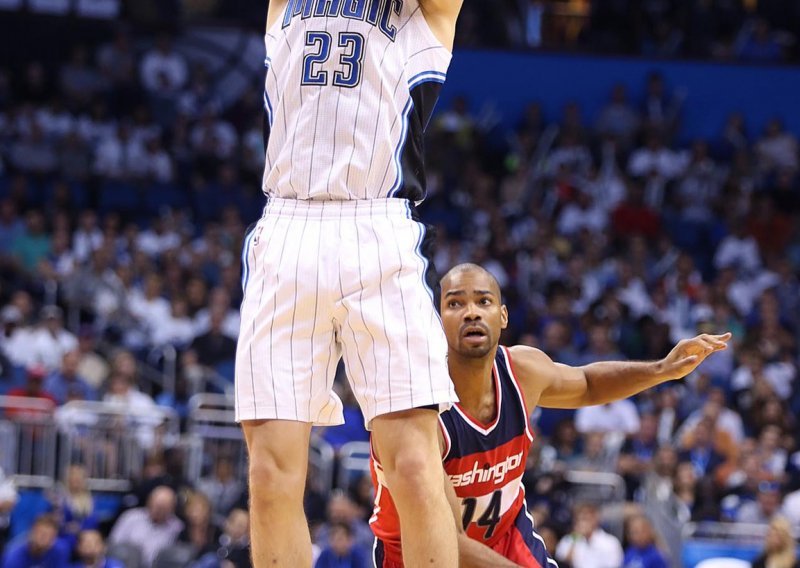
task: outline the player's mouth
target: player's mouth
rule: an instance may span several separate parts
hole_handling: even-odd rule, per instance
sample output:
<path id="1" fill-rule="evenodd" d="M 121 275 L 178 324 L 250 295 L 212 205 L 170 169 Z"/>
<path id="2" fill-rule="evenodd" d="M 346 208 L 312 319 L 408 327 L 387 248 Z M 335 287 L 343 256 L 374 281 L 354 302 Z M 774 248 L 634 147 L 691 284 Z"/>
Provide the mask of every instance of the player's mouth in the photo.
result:
<path id="1" fill-rule="evenodd" d="M 488 337 L 487 331 L 484 327 L 476 325 L 472 325 L 462 329 L 462 340 L 469 345 L 481 345 Z"/>

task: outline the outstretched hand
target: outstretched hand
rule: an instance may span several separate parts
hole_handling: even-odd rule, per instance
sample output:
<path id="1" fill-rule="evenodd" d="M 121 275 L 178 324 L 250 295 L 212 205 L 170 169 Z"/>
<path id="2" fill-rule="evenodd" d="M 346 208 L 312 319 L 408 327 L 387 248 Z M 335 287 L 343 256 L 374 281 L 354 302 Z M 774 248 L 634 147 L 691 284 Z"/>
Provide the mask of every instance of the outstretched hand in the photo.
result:
<path id="1" fill-rule="evenodd" d="M 680 340 L 662 362 L 662 371 L 668 381 L 682 378 L 688 375 L 712 353 L 726 349 L 733 334 L 729 332 L 721 335 L 702 334 L 691 339 Z"/>

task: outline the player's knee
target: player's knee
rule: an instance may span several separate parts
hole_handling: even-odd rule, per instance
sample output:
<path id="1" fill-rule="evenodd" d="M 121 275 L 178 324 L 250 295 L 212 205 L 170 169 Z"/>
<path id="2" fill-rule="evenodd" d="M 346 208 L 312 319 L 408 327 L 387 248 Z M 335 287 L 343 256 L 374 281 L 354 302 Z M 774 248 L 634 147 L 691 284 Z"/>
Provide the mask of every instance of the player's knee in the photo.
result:
<path id="1" fill-rule="evenodd" d="M 401 492 L 406 490 L 413 494 L 419 494 L 421 497 L 432 491 L 438 491 L 442 486 L 442 477 L 441 466 L 436 455 L 430 456 L 422 447 L 404 447 L 398 451 L 391 462 L 390 470 L 385 471 L 391 492 Z"/>
<path id="2" fill-rule="evenodd" d="M 302 501 L 305 485 L 304 475 L 300 472 L 296 472 L 283 467 L 275 460 L 268 457 L 260 459 L 254 455 L 250 462 L 249 471 L 251 499 L 255 501 L 262 506 L 285 503 L 298 500 Z"/>

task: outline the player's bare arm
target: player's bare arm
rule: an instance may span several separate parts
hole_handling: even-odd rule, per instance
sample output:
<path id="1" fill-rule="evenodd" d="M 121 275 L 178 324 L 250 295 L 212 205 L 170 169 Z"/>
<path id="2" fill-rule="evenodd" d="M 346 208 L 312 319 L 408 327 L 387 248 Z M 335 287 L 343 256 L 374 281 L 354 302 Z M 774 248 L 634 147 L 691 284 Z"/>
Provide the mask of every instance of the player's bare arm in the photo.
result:
<path id="1" fill-rule="evenodd" d="M 517 373 L 529 406 L 571 409 L 607 403 L 627 398 L 665 382 L 680 379 L 688 375 L 709 356 L 715 352 L 726 349 L 731 333 L 720 335 L 703 334 L 693 338 L 680 341 L 665 358 L 659 361 L 642 362 L 611 361 L 594 363 L 580 367 L 573 367 L 553 362 L 546 354 L 537 349 L 521 346 L 510 348 Z"/>
<path id="2" fill-rule="evenodd" d="M 275 21 L 279 18 L 281 13 L 283 13 L 287 5 L 288 0 L 270 0 L 268 5 L 267 22 L 267 29 L 271 28 Z"/>
<path id="3" fill-rule="evenodd" d="M 430 28 L 439 41 L 447 48 L 452 51 L 456 27 L 456 22 L 464 0 L 419 0 L 421 8 L 424 14 Z"/>

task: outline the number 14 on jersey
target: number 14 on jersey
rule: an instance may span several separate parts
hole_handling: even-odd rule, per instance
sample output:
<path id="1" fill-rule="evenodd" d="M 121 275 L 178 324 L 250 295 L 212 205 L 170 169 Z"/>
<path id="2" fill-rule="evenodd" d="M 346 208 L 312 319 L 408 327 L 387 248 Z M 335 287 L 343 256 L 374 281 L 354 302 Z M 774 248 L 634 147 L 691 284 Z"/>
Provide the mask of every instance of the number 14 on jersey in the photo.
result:
<path id="1" fill-rule="evenodd" d="M 365 39 L 361 34 L 353 32 L 339 32 L 337 41 L 339 62 L 344 68 L 333 73 L 332 85 L 338 87 L 353 88 L 361 82 Z M 311 50 L 303 57 L 303 72 L 301 86 L 328 86 L 329 72 L 321 68 L 330 59 L 333 47 L 333 38 L 330 33 L 323 31 L 307 31 L 304 45 Z"/>

